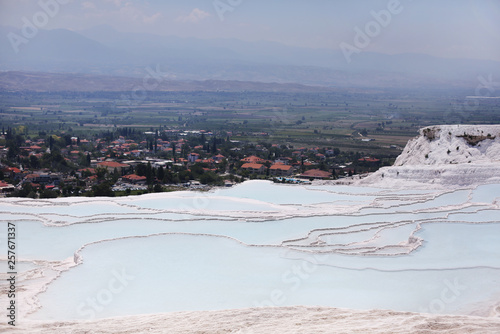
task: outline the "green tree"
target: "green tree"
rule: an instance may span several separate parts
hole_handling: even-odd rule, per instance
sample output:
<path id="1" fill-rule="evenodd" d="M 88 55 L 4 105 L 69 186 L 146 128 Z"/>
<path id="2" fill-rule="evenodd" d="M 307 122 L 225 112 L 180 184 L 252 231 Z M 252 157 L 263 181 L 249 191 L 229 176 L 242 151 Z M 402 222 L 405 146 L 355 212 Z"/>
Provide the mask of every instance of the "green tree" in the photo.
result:
<path id="1" fill-rule="evenodd" d="M 45 189 L 40 191 L 40 198 L 57 198 L 59 196 L 59 192 L 58 192 L 51 190 L 50 190 Z"/>
<path id="2" fill-rule="evenodd" d="M 36 197 L 36 193 L 34 187 L 30 184 L 32 183 L 24 183 L 21 188 L 21 189 L 18 190 L 9 195 L 9 197 L 29 197 L 34 198 Z"/>
<path id="3" fill-rule="evenodd" d="M 29 159 L 29 163 L 31 168 L 36 169 L 40 168 L 40 164 L 39 160 L 35 155 L 31 155 Z"/>
<path id="4" fill-rule="evenodd" d="M 106 168 L 99 167 L 95 169 L 98 180 L 103 180 L 108 172 Z"/>
<path id="5" fill-rule="evenodd" d="M 178 162 L 177 161 L 176 156 L 176 145 L 173 141 L 171 144 L 173 157 L 174 163 Z"/>
<path id="6" fill-rule="evenodd" d="M 114 168 L 114 170 L 112 176 L 112 180 L 113 184 L 117 182 L 120 177 L 120 173 L 118 172 L 117 168 Z"/>
<path id="7" fill-rule="evenodd" d="M 112 186 L 110 182 L 106 181 L 96 185 L 95 184 L 92 188 L 93 194 L 95 196 L 97 196 L 114 197 L 115 195 L 113 191 L 112 190 Z"/>
<path id="8" fill-rule="evenodd" d="M 146 171 L 145 174 L 146 178 L 146 182 L 149 186 L 150 185 L 152 184 L 154 179 L 154 175 L 152 167 L 150 162 L 149 161 L 146 167 Z"/>
<path id="9" fill-rule="evenodd" d="M 200 178 L 200 183 L 208 185 L 215 184 L 222 184 L 222 182 L 223 182 L 221 177 L 212 172 L 205 172 Z"/>
<path id="10" fill-rule="evenodd" d="M 213 136 L 212 145 L 212 153 L 215 154 L 217 153 L 217 140 L 215 135 Z"/>
<path id="11" fill-rule="evenodd" d="M 190 169 L 193 174 L 195 178 L 197 178 L 204 174 L 204 170 L 202 165 L 198 163 L 192 165 Z"/>
<path id="12" fill-rule="evenodd" d="M 163 182 L 165 175 L 164 171 L 163 166 L 161 166 L 158 168 L 157 175 L 157 179 L 161 182 Z"/>

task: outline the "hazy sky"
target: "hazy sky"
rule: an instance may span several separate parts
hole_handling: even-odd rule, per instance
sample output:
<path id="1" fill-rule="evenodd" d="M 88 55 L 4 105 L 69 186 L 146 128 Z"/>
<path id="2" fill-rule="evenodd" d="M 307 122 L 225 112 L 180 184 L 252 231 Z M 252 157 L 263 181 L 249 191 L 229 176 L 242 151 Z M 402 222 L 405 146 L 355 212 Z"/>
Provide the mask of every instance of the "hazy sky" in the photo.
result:
<path id="1" fill-rule="evenodd" d="M 500 0 L 400 0 L 398 5 L 396 0 L 188 0 L 0 0 L 0 24 L 18 27 L 23 26 L 23 17 L 32 22 L 42 9 L 39 3 L 61 3 L 57 11 L 44 27 L 48 29 L 63 28 L 77 31 L 106 23 L 119 31 L 130 32 L 147 32 L 162 35 L 175 35 L 183 37 L 214 38 L 235 38 L 247 40 L 267 40 L 281 42 L 289 45 L 337 49 L 342 42 L 354 45 L 355 27 L 365 30 L 367 24 L 374 20 L 371 12 L 386 11 L 392 2 L 395 9 L 390 18 L 385 17 L 386 26 L 371 24 L 373 38 L 363 50 L 393 54 L 410 52 L 449 57 L 491 59 L 500 61 Z"/>

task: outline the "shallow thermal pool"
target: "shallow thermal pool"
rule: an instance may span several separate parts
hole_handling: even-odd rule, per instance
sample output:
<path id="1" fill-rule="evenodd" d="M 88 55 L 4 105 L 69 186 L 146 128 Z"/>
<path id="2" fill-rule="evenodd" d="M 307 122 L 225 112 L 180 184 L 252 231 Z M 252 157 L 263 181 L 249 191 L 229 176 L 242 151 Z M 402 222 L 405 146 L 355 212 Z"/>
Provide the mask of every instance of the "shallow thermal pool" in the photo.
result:
<path id="1" fill-rule="evenodd" d="M 29 319 L 89 319 L 132 314 L 198 310 L 213 310 L 262 306 L 315 305 L 362 309 L 389 309 L 405 311 L 487 315 L 491 306 L 500 300 L 500 211 L 497 201 L 500 185 L 490 185 L 452 191 L 409 191 L 340 186 L 283 185 L 260 181 L 249 181 L 230 189 L 215 190 L 208 193 L 190 192 L 153 194 L 136 197 L 104 199 L 63 198 L 52 200 L 0 199 L 0 223 L 16 222 L 19 268 L 19 283 L 26 291 L 20 300 L 20 310 Z M 6 241 L 6 225 L 0 230 L 0 240 Z M 5 258 L 0 258 L 0 266 L 6 267 Z"/>

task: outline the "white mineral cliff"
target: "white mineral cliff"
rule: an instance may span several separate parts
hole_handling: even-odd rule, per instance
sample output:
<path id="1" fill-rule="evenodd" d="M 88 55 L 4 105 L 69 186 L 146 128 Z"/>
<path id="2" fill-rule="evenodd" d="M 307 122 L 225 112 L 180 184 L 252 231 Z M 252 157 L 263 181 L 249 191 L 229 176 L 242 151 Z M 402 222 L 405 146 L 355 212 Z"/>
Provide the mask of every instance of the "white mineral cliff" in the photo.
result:
<path id="1" fill-rule="evenodd" d="M 420 129 L 420 135 L 408 142 L 402 153 L 396 160 L 394 166 L 382 168 L 374 174 L 355 182 L 359 185 L 386 186 L 392 187 L 397 186 L 406 187 L 410 186 L 419 187 L 425 187 L 431 185 L 438 187 L 445 187 L 468 186 L 487 183 L 500 182 L 500 125 L 440 125 Z"/>

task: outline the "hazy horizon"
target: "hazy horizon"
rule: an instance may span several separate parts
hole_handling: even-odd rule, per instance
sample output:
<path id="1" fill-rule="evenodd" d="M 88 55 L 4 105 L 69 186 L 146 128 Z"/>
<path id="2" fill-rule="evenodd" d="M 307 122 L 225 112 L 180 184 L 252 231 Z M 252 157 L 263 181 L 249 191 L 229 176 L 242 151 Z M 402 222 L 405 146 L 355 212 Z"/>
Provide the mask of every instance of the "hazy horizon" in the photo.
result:
<path id="1" fill-rule="evenodd" d="M 79 32 L 99 26 L 107 25 L 120 32 L 137 33 L 146 33 L 164 36 L 190 37 L 202 39 L 237 39 L 247 41 L 266 41 L 277 42 L 291 46 L 337 50 L 352 46 L 360 51 L 387 54 L 417 53 L 446 58 L 462 58 L 500 61 L 500 3 L 494 0 L 476 1 L 461 0 L 457 1 L 445 0 L 438 3 L 427 0 L 415 2 L 410 0 L 392 1 L 316 1 L 311 3 L 303 0 L 264 2 L 260 0 L 251 1 L 235 0 L 191 1 L 125 0 L 87 1 L 55 0 L 28 0 L 14 1 L 0 0 L 0 20 L 4 26 L 22 28 L 26 21 L 40 20 L 40 29 L 66 29 Z M 361 45 L 358 40 L 356 45 L 357 28 L 371 35 L 368 42 Z M 47 21 L 39 13 L 49 13 Z"/>

